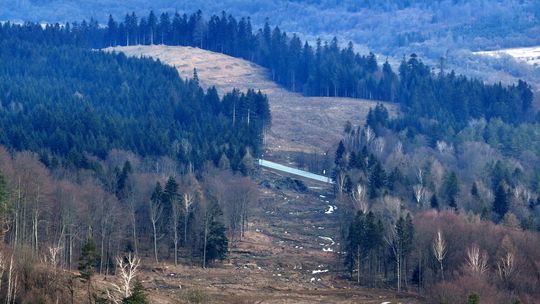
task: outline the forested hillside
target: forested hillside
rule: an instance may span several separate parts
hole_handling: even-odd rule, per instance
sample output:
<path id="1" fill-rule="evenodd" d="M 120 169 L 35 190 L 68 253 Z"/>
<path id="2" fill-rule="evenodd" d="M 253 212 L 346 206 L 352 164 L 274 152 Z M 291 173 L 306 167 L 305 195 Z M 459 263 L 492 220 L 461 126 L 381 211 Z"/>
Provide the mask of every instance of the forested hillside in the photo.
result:
<path id="1" fill-rule="evenodd" d="M 88 303 L 146 303 L 142 283 L 133 282 L 142 259 L 154 268 L 141 266 L 149 277 L 158 273 L 169 278 L 186 275 L 168 271 L 167 265 L 216 266 L 229 255 L 243 258 L 244 264 L 231 264 L 243 276 L 251 269 L 291 284 L 282 274 L 287 266 L 292 280 L 309 280 L 309 291 L 342 282 L 345 275 L 358 286 L 389 288 L 415 293 L 430 303 L 534 303 L 539 296 L 540 217 L 540 117 L 533 107 L 534 96 L 529 84 L 521 80 L 513 84 L 490 83 L 456 74 L 443 64 L 432 68 L 414 53 L 404 57 L 396 71 L 388 61 L 380 64 L 374 54 L 358 54 L 350 42 L 344 49 L 336 39 L 310 43 L 267 23 L 255 31 L 250 18 L 236 18 L 225 13 L 205 18 L 200 10 L 190 15 L 153 11 L 141 18 L 135 13 L 109 18 L 106 27 L 93 20 L 51 25 L 3 23 L 0 27 L 0 284 L 0 295 L 8 303 L 71 303 L 84 301 L 73 295 L 82 289 Z M 256 169 L 254 159 L 263 153 L 263 137 L 272 122 L 267 97 L 256 90 L 232 91 L 220 97 L 215 88 L 201 89 L 196 69 L 189 80 L 180 78 L 176 69 L 151 58 L 129 58 L 122 54 L 102 52 L 105 47 L 158 44 L 192 46 L 245 59 L 267 68 L 268 77 L 292 91 L 311 96 L 364 98 L 395 103 L 400 112 L 391 117 L 382 103 L 370 111 L 366 121 L 344 122 L 343 140 L 336 144 L 335 152 L 283 155 L 288 160 L 304 158 L 306 164 L 331 173 L 335 183 L 326 193 L 319 184 L 309 188 L 302 181 L 274 176 Z M 428 10 L 434 6 L 465 6 L 465 1 L 422 1 L 352 2 L 306 1 L 317 7 L 362 13 L 367 8 L 380 12 Z M 307 248 L 315 256 L 299 261 L 282 261 L 281 254 L 292 248 L 300 253 L 308 234 L 318 245 L 329 240 L 332 246 Z M 331 272 L 319 264 L 311 272 L 302 267 L 329 258 L 341 266 L 332 269 L 333 281 L 323 282 L 316 275 Z M 111 283 L 94 289 L 93 278 L 114 273 Z M 20 1 L 16 7 L 62 3 L 54 1 Z M 175 290 L 179 287 L 154 279 L 155 289 Z M 255 231 L 245 247 L 238 247 L 249 228 Z M 333 215 L 331 226 L 319 226 L 320 218 Z M 534 31 L 535 12 L 523 27 Z M 268 239 L 271 248 L 256 249 L 259 241 Z M 415 32 L 404 40 L 424 41 Z M 302 210 L 296 206 L 315 206 L 320 209 Z M 268 256 L 278 260 L 275 264 L 268 263 Z M 260 217 L 250 219 L 256 209 Z"/>
<path id="2" fill-rule="evenodd" d="M 249 90 L 246 95 L 234 92 L 225 96 L 222 103 L 214 88 L 205 92 L 199 87 L 196 79 L 185 81 L 180 79 L 176 70 L 149 59 L 130 59 L 121 54 L 115 55 L 102 53 L 71 46 L 55 46 L 53 38 L 42 44 L 25 42 L 12 38 L 3 38 L 0 43 L 0 60 L 4 63 L 0 71 L 0 125 L 3 131 L 0 138 L 0 144 L 18 150 L 30 150 L 42 153 L 46 160 L 57 155 L 78 167 L 88 167 L 86 156 L 92 155 L 104 158 L 111 149 L 129 150 L 141 156 L 170 156 L 186 165 L 191 164 L 198 168 L 208 159 L 217 164 L 222 154 L 232 160 L 235 169 L 248 149 L 256 154 L 262 141 L 262 131 L 270 125 L 270 116 L 266 97 Z"/>
<path id="3" fill-rule="evenodd" d="M 539 45 L 540 41 L 538 37 L 540 9 L 540 2 L 532 0 L 403 1 L 351 1 L 275 0 L 245 1 L 233 0 L 215 1 L 199 0 L 181 3 L 171 0 L 158 0 L 151 3 L 140 0 L 118 2 L 109 0 L 74 1 L 70 0 L 7 0 L 3 3 L 7 9 L 0 11 L 0 20 L 20 20 L 40 22 L 63 22 L 94 18 L 105 25 L 109 13 L 119 17 L 127 11 L 135 11 L 138 15 L 145 14 L 150 10 L 187 13 L 200 9 L 209 14 L 217 14 L 225 10 L 237 16 L 250 16 L 257 27 L 261 27 L 267 18 L 284 30 L 298 33 L 314 42 L 319 37 L 329 40 L 336 35 L 343 41 L 351 40 L 356 45 L 368 48 L 376 53 L 399 60 L 404 54 L 417 53 L 431 64 L 437 64 L 443 57 L 446 65 L 465 73 L 489 80 L 511 82 L 521 77 L 537 84 L 540 75 L 537 69 L 516 62 L 508 57 L 497 59 L 475 56 L 470 51 Z"/>
<path id="4" fill-rule="evenodd" d="M 318 41 L 315 47 L 301 40 L 295 35 L 289 36 L 277 27 L 272 29 L 268 22 L 258 31 L 253 30 L 249 19 L 242 18 L 238 21 L 233 17 L 224 13 L 220 16 L 215 15 L 205 21 L 201 11 L 190 15 L 161 13 L 158 17 L 153 11 L 146 17 L 138 18 L 134 13 L 126 15 L 123 22 L 117 22 L 111 15 L 106 28 L 100 28 L 95 21 L 78 23 L 65 26 L 48 26 L 43 32 L 60 41 L 71 41 L 96 48 L 120 45 L 152 44 L 185 45 L 194 46 L 250 60 L 269 69 L 271 78 L 291 90 L 314 96 L 339 96 L 371 99 L 397 102 L 417 118 L 436 119 L 440 125 L 439 130 L 431 131 L 436 139 L 442 137 L 449 131 L 452 135 L 463 128 L 470 119 L 500 117 L 504 122 L 513 123 L 535 120 L 535 113 L 531 112 L 533 99 L 531 87 L 521 80 L 517 86 L 489 85 L 477 80 L 455 75 L 441 67 L 434 71 L 413 54 L 410 59 L 404 58 L 399 68 L 398 76 L 387 62 L 379 66 L 374 54 L 363 56 L 355 52 L 351 43 L 346 49 L 341 49 L 336 38 L 329 43 Z M 32 39 L 32 31 L 37 31 L 38 37 L 42 31 L 37 25 L 13 26 L 7 23 L 2 31 L 10 35 L 19 35 L 21 39 Z"/>
<path id="5" fill-rule="evenodd" d="M 237 239 L 245 227 L 249 204 L 256 195 L 252 181 L 242 176 L 254 172 L 254 157 L 260 153 L 264 132 L 271 124 L 267 96 L 253 90 L 241 93 L 235 90 L 220 98 L 214 87 L 204 91 L 199 85 L 196 69 L 191 80 L 182 80 L 175 69 L 152 59 L 128 58 L 122 54 L 113 54 L 89 49 L 78 27 L 48 29 L 32 24 L 20 27 L 7 24 L 0 27 L 0 234 L 0 282 L 9 282 L 1 285 L 0 296 L 10 303 L 17 301 L 25 303 L 80 302 L 79 285 L 83 281 L 90 302 L 116 303 L 138 293 L 133 281 L 123 283 L 127 291 L 109 290 L 106 295 L 93 291 L 92 280 L 96 274 L 118 274 L 117 268 L 140 263 L 140 256 L 151 256 L 156 263 L 163 259 L 193 263 L 204 267 L 225 258 L 229 242 Z M 217 196 L 222 184 L 236 193 L 235 198 Z M 81 276 L 67 272 L 77 269 Z M 242 202 L 235 200 L 250 194 Z M 218 175 L 226 180 L 216 182 Z"/>

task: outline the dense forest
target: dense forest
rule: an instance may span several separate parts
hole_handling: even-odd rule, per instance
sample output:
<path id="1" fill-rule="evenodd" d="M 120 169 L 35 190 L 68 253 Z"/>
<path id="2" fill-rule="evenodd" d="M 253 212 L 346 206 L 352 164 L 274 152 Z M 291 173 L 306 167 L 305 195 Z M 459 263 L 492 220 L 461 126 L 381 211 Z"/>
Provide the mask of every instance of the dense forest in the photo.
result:
<path id="1" fill-rule="evenodd" d="M 347 48 L 341 49 L 336 38 L 329 43 L 322 43 L 319 39 L 315 47 L 301 40 L 295 35 L 289 36 L 277 27 L 272 29 L 267 21 L 259 31 L 253 31 L 249 18 L 238 20 L 225 14 L 212 16 L 208 21 L 203 18 L 202 11 L 189 15 L 163 13 L 158 16 L 152 11 L 147 17 L 139 18 L 133 13 L 127 14 L 122 22 L 118 22 L 110 15 L 107 28 L 100 28 L 96 21 L 63 25 L 50 25 L 43 29 L 39 25 L 29 24 L 21 26 L 5 24 L 0 35 L 17 36 L 25 41 L 36 36 L 58 43 L 75 43 L 96 48 L 121 45 L 150 44 L 185 45 L 194 46 L 253 61 L 269 69 L 272 79 L 292 90 L 315 96 L 339 96 L 391 101 L 399 103 L 404 111 L 414 113 L 414 118 L 436 119 L 440 125 L 435 127 L 417 126 L 425 132 L 431 132 L 435 140 L 446 134 L 453 135 L 464 127 L 470 119 L 499 117 L 505 122 L 514 124 L 521 121 L 530 121 L 535 118 L 531 110 L 533 97 L 531 87 L 521 80 L 517 86 L 489 85 L 477 80 L 449 73 L 441 65 L 438 71 L 434 71 L 413 54 L 410 59 L 403 59 L 399 69 L 399 78 L 388 62 L 379 65 L 374 54 L 363 56 L 355 52 L 351 43 Z"/>
<path id="2" fill-rule="evenodd" d="M 217 164 L 222 155 L 231 160 L 233 168 L 238 169 L 240 161 L 247 151 L 257 154 L 262 140 L 262 132 L 270 125 L 270 116 L 267 99 L 262 94 L 251 91 L 246 93 L 232 92 L 221 100 L 213 88 L 205 92 L 198 86 L 197 79 L 185 81 L 180 79 L 176 70 L 149 59 L 129 59 L 121 54 L 114 55 L 68 46 L 43 45 L 39 48 L 29 42 L 3 38 L 0 42 L 0 60 L 4 63 L 0 71 L 0 125 L 3 131 L 0 138 L 0 144 L 18 150 L 31 150 L 41 153 L 46 164 L 53 164 L 59 160 L 54 156 L 60 156 L 78 168 L 88 168 L 92 166 L 86 156 L 93 155 L 102 158 L 112 149 L 125 149 L 142 156 L 170 156 L 182 163 L 200 168 L 207 159 Z"/>
<path id="3" fill-rule="evenodd" d="M 336 200 L 347 207 L 342 219 L 342 261 L 348 273 L 358 284 L 373 287 L 395 287 L 399 291 L 417 291 L 437 303 L 488 301 L 492 303 L 533 302 L 538 296 L 538 232 L 540 228 L 540 129 L 530 86 L 522 80 L 513 85 L 489 84 L 445 70 L 444 64 L 433 70 L 415 54 L 403 59 L 396 73 L 388 62 L 379 65 L 375 56 L 355 53 L 352 43 L 342 49 L 337 39 L 313 45 L 268 24 L 254 32 L 249 18 L 236 19 L 224 13 L 205 19 L 200 11 L 190 15 L 161 13 L 138 18 L 134 12 L 117 21 L 111 16 L 105 28 L 96 21 L 51 25 L 3 23 L 0 27 L 0 186 L 0 233 L 5 247 L 0 259 L 1 280 L 6 280 L 0 292 L 9 302 L 73 302 L 74 277 L 57 269 L 78 270 L 88 289 L 89 302 L 118 303 L 138 295 L 138 285 L 128 281 L 126 294 L 98 294 L 91 290 L 93 275 L 122 273 L 138 267 L 140 259 L 208 266 L 226 258 L 229 246 L 243 238 L 259 187 L 249 176 L 256 174 L 254 159 L 261 152 L 264 133 L 271 124 L 267 97 L 257 91 L 233 91 L 220 97 L 213 87 L 205 91 L 199 86 L 196 69 L 191 80 L 182 80 L 175 69 L 149 58 L 131 58 L 96 50 L 117 45 L 158 44 L 194 46 L 250 60 L 268 68 L 270 77 L 289 89 L 308 95 L 365 98 L 398 103 L 402 112 L 393 118 L 382 104 L 369 111 L 366 124 L 345 123 L 343 139 L 336 148 L 333 173 Z M 403 7 L 429 5 L 419 1 Z"/>
<path id="4" fill-rule="evenodd" d="M 382 104 L 369 111 L 366 123 L 359 126 L 345 125 L 343 139 L 336 148 L 334 166 L 335 192 L 341 200 L 349 203 L 356 216 L 345 216 L 343 231 L 345 257 L 344 261 L 352 279 L 365 286 L 383 286 L 390 283 L 398 289 L 420 289 L 434 303 L 463 303 L 477 298 L 487 303 L 532 302 L 538 295 L 538 273 L 529 272 L 534 266 L 540 228 L 540 154 L 538 143 L 540 139 L 540 125 L 525 123 L 514 125 L 505 123 L 497 116 L 489 120 L 470 120 L 462 130 L 443 133 L 445 137 L 432 142 L 436 125 L 451 121 L 452 117 L 440 118 L 429 123 L 432 127 L 417 131 L 423 120 L 411 112 L 392 118 Z"/>
<path id="5" fill-rule="evenodd" d="M 234 90 L 220 97 L 214 87 L 205 91 L 199 86 L 197 70 L 189 80 L 180 79 L 177 70 L 152 59 L 128 58 L 124 55 L 90 50 L 75 30 L 45 29 L 35 25 L 13 26 L 7 24 L 0 27 L 0 200 L 2 251 L 0 258 L 0 282 L 5 281 L 0 294 L 9 303 L 72 302 L 79 277 L 87 286 L 90 302 L 119 303 L 141 295 L 141 287 L 132 281 L 124 282 L 125 292 L 97 293 L 92 290 L 92 277 L 96 274 L 118 274 L 137 270 L 141 257 L 151 256 L 156 263 L 165 260 L 207 266 L 226 257 L 229 245 L 242 237 L 249 213 L 248 207 L 258 196 L 253 182 L 246 177 L 254 171 L 254 159 L 260 152 L 264 135 L 271 122 L 267 97 L 259 92 Z M 80 276 L 76 277 L 61 269 L 79 270 Z"/>

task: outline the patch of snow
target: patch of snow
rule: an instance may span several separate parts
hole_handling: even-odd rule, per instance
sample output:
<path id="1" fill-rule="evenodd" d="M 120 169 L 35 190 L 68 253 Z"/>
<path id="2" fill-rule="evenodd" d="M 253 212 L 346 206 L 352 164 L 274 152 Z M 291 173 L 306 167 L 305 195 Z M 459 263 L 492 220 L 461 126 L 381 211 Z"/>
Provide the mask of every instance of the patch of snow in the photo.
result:
<path id="1" fill-rule="evenodd" d="M 321 198 L 326 198 L 326 196 L 321 194 L 321 195 L 318 196 Z"/>
<path id="2" fill-rule="evenodd" d="M 484 51 L 474 52 L 474 54 L 492 57 L 496 58 L 500 58 L 506 56 L 512 56 L 515 60 L 527 63 L 534 66 L 538 66 L 540 63 L 540 46 L 534 46 L 536 47 L 513 48 L 496 50 L 494 51 Z"/>
<path id="3" fill-rule="evenodd" d="M 328 205 L 328 209 L 325 212 L 325 214 L 333 214 L 336 209 L 337 211 L 337 206 L 333 205 Z"/>
<path id="4" fill-rule="evenodd" d="M 314 278 L 313 276 L 310 280 L 311 283 L 314 283 L 316 280 L 315 276 Z"/>
<path id="5" fill-rule="evenodd" d="M 316 274 L 325 273 L 329 271 L 328 269 L 323 269 L 325 270 L 314 270 L 313 269 L 312 274 Z"/>
<path id="6" fill-rule="evenodd" d="M 323 252 L 333 252 L 335 251 L 331 248 L 323 248 L 323 250 L 322 248 Z"/>
<path id="7" fill-rule="evenodd" d="M 321 236 L 319 236 L 319 238 L 329 242 L 332 244 L 329 246 L 333 246 L 335 243 L 333 239 L 329 237 Z"/>

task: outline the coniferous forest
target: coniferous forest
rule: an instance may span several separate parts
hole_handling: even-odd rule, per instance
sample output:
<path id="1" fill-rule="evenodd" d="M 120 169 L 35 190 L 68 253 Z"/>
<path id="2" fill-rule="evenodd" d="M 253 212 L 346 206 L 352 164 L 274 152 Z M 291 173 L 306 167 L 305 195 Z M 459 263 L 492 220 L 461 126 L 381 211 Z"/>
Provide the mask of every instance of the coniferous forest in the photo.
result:
<path id="1" fill-rule="evenodd" d="M 419 299 L 436 303 L 533 303 L 539 295 L 540 165 L 540 116 L 535 110 L 531 86 L 522 80 L 514 84 L 490 83 L 426 65 L 415 53 L 403 58 L 398 67 L 378 60 L 373 53 L 363 55 L 356 52 L 351 42 L 344 47 L 336 39 L 311 43 L 266 24 L 260 29 L 253 29 L 250 18 L 236 18 L 225 13 L 206 18 L 200 10 L 190 15 L 151 12 L 143 17 L 130 13 L 121 18 L 110 16 L 106 26 L 94 20 L 52 25 L 0 23 L 0 273 L 0 295 L 9 303 L 74 303 L 74 289 L 83 287 L 89 303 L 147 303 L 143 282 L 130 282 L 142 260 L 157 266 L 151 272 L 165 272 L 160 263 L 208 267 L 220 265 L 230 254 L 247 253 L 234 247 L 246 237 L 251 213 L 260 202 L 269 200 L 267 191 L 278 191 L 280 201 L 285 190 L 262 180 L 254 161 L 263 153 L 264 136 L 272 124 L 268 98 L 258 90 L 232 91 L 220 96 L 215 88 L 202 89 L 195 69 L 191 79 L 181 79 L 176 69 L 151 58 L 131 58 L 119 53 L 101 51 L 114 46 L 149 45 L 193 46 L 247 60 L 267 68 L 268 77 L 289 90 L 307 96 L 344 97 L 375 100 L 398 106 L 398 113 L 392 116 L 382 103 L 369 111 L 366 123 L 344 122 L 343 140 L 325 157 L 330 159 L 335 201 L 346 210 L 339 219 L 341 246 L 334 258 L 340 266 L 335 275 L 361 286 L 415 292 Z M 123 274 L 125 292 L 93 290 L 94 277 Z M 295 181 L 298 193 L 312 191 L 299 181 Z"/>

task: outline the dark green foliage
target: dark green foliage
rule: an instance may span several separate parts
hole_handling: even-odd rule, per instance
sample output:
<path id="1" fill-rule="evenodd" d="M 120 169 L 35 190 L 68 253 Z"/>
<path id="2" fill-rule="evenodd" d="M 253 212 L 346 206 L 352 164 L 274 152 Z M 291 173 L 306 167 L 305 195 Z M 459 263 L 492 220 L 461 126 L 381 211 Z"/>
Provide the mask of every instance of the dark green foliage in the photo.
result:
<path id="1" fill-rule="evenodd" d="M 179 200 L 179 186 L 174 177 L 169 177 L 162 193 L 160 196 L 163 209 L 163 214 L 167 216 L 165 216 L 164 222 L 167 222 L 170 214 L 172 214 L 172 207 L 175 201 Z M 160 190 L 156 188 L 157 192 Z M 163 224 L 168 226 L 166 223 Z"/>
<path id="2" fill-rule="evenodd" d="M 495 192 L 495 196 L 493 204 L 493 210 L 496 214 L 498 220 L 502 219 L 507 212 L 508 212 L 509 206 L 509 199 L 507 191 L 505 185 L 501 182 L 498 186 Z"/>
<path id="3" fill-rule="evenodd" d="M 7 182 L 6 178 L 1 170 L 0 171 L 0 217 L 4 218 L 6 211 L 7 213 L 8 193 L 9 195 L 8 190 Z"/>
<path id="4" fill-rule="evenodd" d="M 207 240 L 205 245 L 204 240 L 201 249 L 202 253 L 206 248 L 206 263 L 210 263 L 215 260 L 224 260 L 228 251 L 228 240 L 226 236 L 226 228 L 220 219 L 223 214 L 222 210 L 215 202 L 211 202 L 209 208 L 205 215 L 205 225 L 202 238 Z"/>
<path id="5" fill-rule="evenodd" d="M 336 151 L 335 162 L 336 166 L 340 166 L 343 167 L 344 155 L 346 151 L 342 140 L 339 141 L 338 147 Z"/>
<path id="6" fill-rule="evenodd" d="M 237 92 L 226 95 L 221 103 L 214 88 L 205 93 L 194 81 L 185 81 L 179 78 L 176 70 L 153 60 L 128 58 L 123 55 L 103 53 L 76 47 L 76 43 L 66 38 L 65 46 L 52 46 L 63 43 L 50 38 L 41 44 L 36 44 L 48 33 L 32 28 L 28 33 L 26 27 L 10 27 L 5 24 L 0 32 L 0 60 L 3 64 L 0 70 L 0 127 L 3 131 L 0 137 L 0 144 L 18 150 L 30 150 L 42 152 L 42 159 L 50 159 L 49 154 L 65 157 L 66 162 L 76 167 L 98 170 L 88 159 L 87 154 L 103 157 L 113 148 L 129 150 L 143 156 L 169 155 L 185 164 L 191 163 L 197 169 L 208 159 L 216 162 L 225 150 L 233 156 L 241 153 L 248 147 L 257 155 L 262 139 L 262 131 L 270 125 L 270 115 L 267 98 L 263 94 L 250 91 L 245 94 Z M 119 174 L 117 195 L 121 197 L 127 174 L 124 170 Z M 36 35 L 35 44 L 15 39 L 19 35 Z M 50 29 L 61 37 L 62 29 Z M 234 116 L 232 104 L 239 106 Z M 232 163 L 233 170 L 237 168 L 238 163 Z M 239 157 L 228 157 L 233 161 Z"/>
<path id="7" fill-rule="evenodd" d="M 145 304 L 149 303 L 149 302 L 146 296 L 144 287 L 141 282 L 137 280 L 134 285 L 132 290 L 132 294 L 127 298 L 123 299 L 122 303 L 125 304 Z"/>
<path id="8" fill-rule="evenodd" d="M 0 28 L 0 39 L 5 36 L 58 45 L 75 45 L 98 48 L 117 45 L 150 44 L 160 42 L 170 45 L 190 45 L 250 60 L 270 69 L 273 79 L 291 90 L 318 96 L 342 96 L 398 102 L 406 115 L 388 122 L 388 114 L 382 106 L 378 106 L 367 120 L 372 127 L 390 125 L 393 130 L 400 131 L 406 129 L 410 136 L 425 134 L 433 144 L 440 139 L 448 140 L 465 128 L 471 119 L 484 118 L 489 121 L 494 118 L 499 118 L 506 123 L 515 124 L 531 119 L 532 91 L 527 83 L 519 81 L 517 85 L 507 86 L 500 84 L 488 85 L 479 80 L 458 76 L 454 72 L 434 74 L 414 53 L 408 60 L 404 59 L 399 69 L 399 79 L 387 62 L 380 67 L 372 53 L 364 56 L 355 53 L 350 42 L 347 48 L 341 49 L 336 38 L 329 43 L 317 42 L 314 46 L 302 42 L 296 35 L 289 36 L 278 28 L 272 29 L 268 23 L 257 32 L 253 31 L 249 18 L 238 21 L 224 13 L 220 16 L 213 15 L 207 21 L 201 16 L 203 12 L 199 11 L 189 16 L 177 14 L 171 16 L 166 13 L 161 14 L 159 24 L 152 26 L 149 21 L 157 18 L 152 11 L 148 17 L 139 19 L 134 13 L 126 16 L 124 22 L 116 22 L 111 16 L 108 24 L 109 28 L 99 28 L 95 22 L 76 24 L 64 27 L 50 26 L 43 31 L 39 25 L 29 24 L 22 26 L 7 24 Z M 195 77 L 194 84 L 199 84 Z"/>
<path id="9" fill-rule="evenodd" d="M 371 212 L 365 214 L 360 211 L 356 215 L 350 225 L 347 237 L 347 241 L 346 250 L 347 254 L 345 259 L 345 263 L 351 274 L 356 266 L 358 256 L 363 257 L 378 250 L 384 243 L 383 239 L 384 235 L 384 229 L 381 221 Z"/>
<path id="10" fill-rule="evenodd" d="M 78 270 L 80 271 L 81 278 L 88 281 L 91 279 L 95 272 L 96 267 L 99 259 L 99 256 L 96 245 L 93 239 L 88 239 L 84 245 L 81 250 L 81 254 L 79 262 Z"/>
<path id="11" fill-rule="evenodd" d="M 2 171 L 0 169 L 0 229 L 5 229 L 7 228 L 5 226 L 9 225 L 10 206 L 9 201 L 9 191 L 8 187 L 7 180 Z"/>
<path id="12" fill-rule="evenodd" d="M 424 133 L 436 138 L 455 135 L 449 129 L 456 131 L 463 129 L 471 119 L 477 119 L 482 117 L 488 120 L 497 117 L 508 123 L 516 123 L 526 118 L 531 107 L 530 100 L 531 89 L 526 83 L 521 82 L 516 86 L 505 87 L 501 84 L 487 85 L 479 80 L 469 79 L 464 76 L 457 76 L 453 72 L 435 77 L 427 66 L 413 54 L 408 61 L 403 61 L 399 69 L 400 79 L 400 90 L 398 100 L 405 108 L 411 118 L 418 121 L 415 125 Z M 428 122 L 422 123 L 422 118 L 435 119 L 436 123 Z"/>
<path id="13" fill-rule="evenodd" d="M 480 298 L 478 294 L 472 293 L 474 294 L 469 295 L 468 299 L 467 300 L 467 304 L 479 304 L 480 302 Z"/>
<path id="14" fill-rule="evenodd" d="M 129 161 L 126 161 L 121 171 L 117 175 L 117 183 L 116 196 L 120 199 L 124 199 L 128 196 L 127 195 L 130 190 L 128 185 L 128 181 L 129 175 L 132 171 L 132 169 L 131 165 Z"/>
<path id="15" fill-rule="evenodd" d="M 387 109 L 382 104 L 378 104 L 375 108 L 370 109 L 366 121 L 366 125 L 371 127 L 377 135 L 381 135 L 382 128 L 387 127 L 389 123 L 389 114 Z"/>
<path id="16" fill-rule="evenodd" d="M 376 160 L 375 164 L 370 168 L 369 173 L 369 192 L 370 198 L 374 198 L 380 195 L 381 191 L 385 186 L 387 182 L 387 176 L 385 171 L 381 163 Z"/>
<path id="17" fill-rule="evenodd" d="M 399 247 L 401 250 L 403 257 L 406 257 L 411 251 L 413 247 L 414 232 L 414 228 L 411 216 L 409 212 L 405 218 L 401 217 L 398 220 L 396 224 L 396 231 L 397 239 L 400 243 Z"/>
<path id="18" fill-rule="evenodd" d="M 436 195 L 437 194 L 433 194 L 430 199 L 430 204 L 431 208 L 437 209 L 439 208 L 439 204 L 438 199 Z"/>
<path id="19" fill-rule="evenodd" d="M 470 191 L 472 196 L 474 197 L 472 198 L 478 199 L 480 196 L 477 184 L 478 183 L 474 182 L 473 183 L 471 187 L 471 191 Z"/>
<path id="20" fill-rule="evenodd" d="M 448 205 L 452 208 L 457 210 L 457 196 L 459 193 L 459 182 L 456 173 L 453 171 L 449 173 L 446 173 L 444 180 L 443 188 L 443 192 L 447 201 Z"/>

